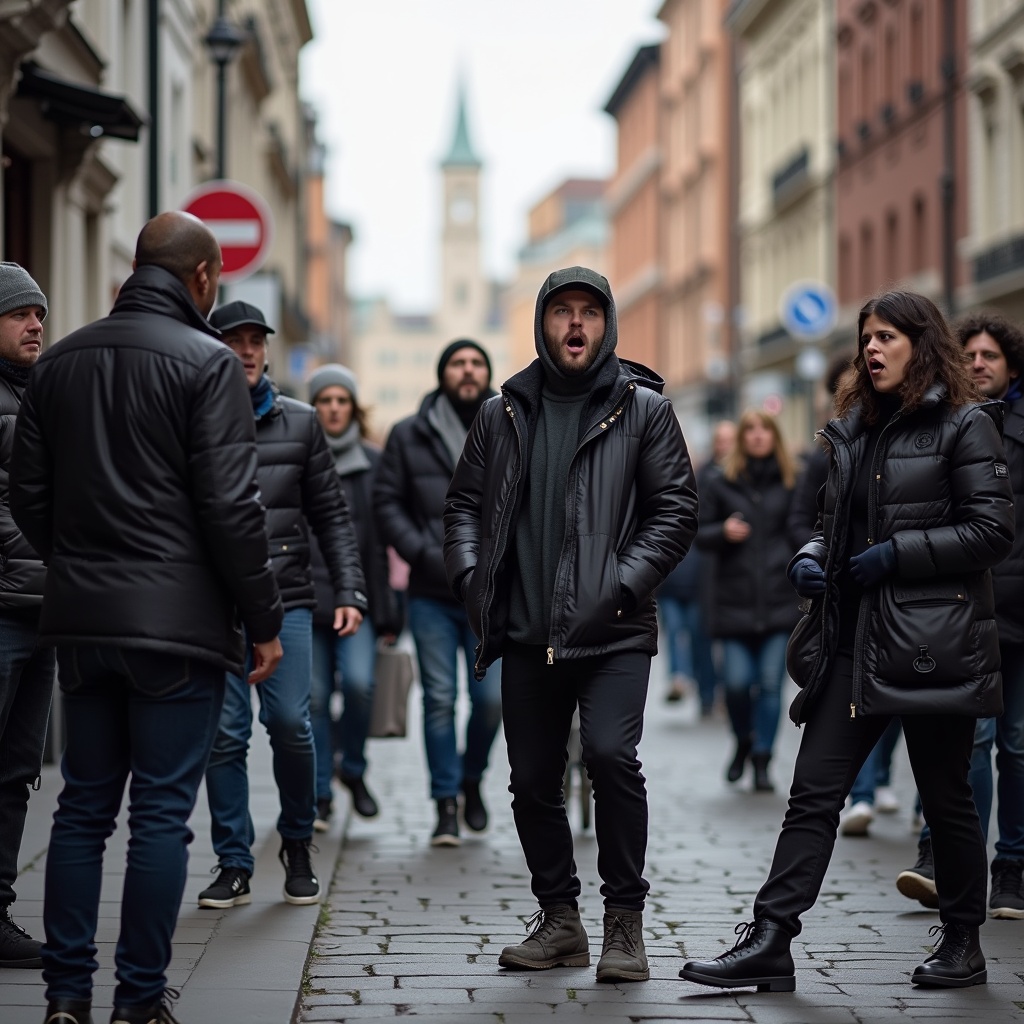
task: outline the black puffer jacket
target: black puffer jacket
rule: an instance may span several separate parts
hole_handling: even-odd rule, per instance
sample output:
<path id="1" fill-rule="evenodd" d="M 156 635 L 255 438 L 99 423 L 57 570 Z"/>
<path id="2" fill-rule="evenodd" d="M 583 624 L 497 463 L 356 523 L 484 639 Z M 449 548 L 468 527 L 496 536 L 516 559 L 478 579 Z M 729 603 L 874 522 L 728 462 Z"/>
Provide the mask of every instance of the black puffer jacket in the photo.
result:
<path id="1" fill-rule="evenodd" d="M 864 458 L 874 458 L 869 481 L 868 542 L 894 541 L 897 571 L 878 586 L 868 589 L 859 604 L 850 714 L 949 713 L 988 718 L 1001 710 L 1000 666 L 990 569 L 1010 552 L 1014 535 L 1013 497 L 998 428 L 1002 407 L 997 401 L 951 408 L 940 385 L 932 387 L 918 410 L 894 415 L 882 432 L 875 453 L 867 452 L 866 427 L 859 413 L 829 423 L 822 434 L 833 455 L 824 497 L 823 528 L 795 557 L 811 556 L 824 568 L 829 583 L 827 599 L 817 599 L 791 636 L 787 658 L 790 674 L 802 688 L 789 714 L 799 724 L 828 676 L 838 637 L 841 560 L 846 553 L 851 485 Z"/>
<path id="2" fill-rule="evenodd" d="M 992 569 L 997 624 L 1001 643 L 1024 644 L 1024 397 L 1017 399 L 1006 412 L 1003 428 L 1003 441 L 1014 502 L 1015 531 L 1013 547 L 1009 555 Z"/>
<path id="3" fill-rule="evenodd" d="M 42 604 L 45 570 L 43 561 L 23 536 L 11 514 L 9 495 L 10 491 L 9 471 L 12 454 L 16 418 L 25 386 L 12 378 L 8 378 L 0 368 L 0 611 L 38 608 Z"/>
<path id="4" fill-rule="evenodd" d="M 138 269 L 122 288 L 110 316 L 78 330 L 43 353 L 33 371 L 17 421 L 11 473 L 11 507 L 17 525 L 48 565 L 40 629 L 42 640 L 51 643 L 101 643 L 176 653 L 217 663 L 238 674 L 242 669 L 244 653 L 238 612 L 254 642 L 268 642 L 278 634 L 282 620 L 281 600 L 268 559 L 268 544 L 256 481 L 257 462 L 252 409 L 241 364 L 197 310 L 183 284 L 167 271 L 149 266 Z"/>
<path id="5" fill-rule="evenodd" d="M 580 443 L 569 469 L 564 548 L 557 572 L 548 660 L 571 659 L 625 650 L 657 653 L 657 630 L 654 591 L 687 552 L 697 527 L 697 497 L 689 458 L 672 403 L 660 394 L 664 382 L 651 371 L 611 355 L 600 370 L 581 422 Z M 453 589 L 464 597 L 471 625 L 481 642 L 477 649 L 476 670 L 478 677 L 500 655 L 507 625 L 510 570 L 508 544 L 520 511 L 523 474 L 530 449 L 529 426 L 544 380 L 539 359 L 504 384 L 501 395 L 487 402 L 474 422 L 449 491 L 445 512 L 445 564 Z M 623 600 L 626 589 L 633 601 Z"/>
<path id="6" fill-rule="evenodd" d="M 442 550 L 444 501 L 455 467 L 451 457 L 440 436 L 428 420 L 429 411 L 442 393 L 438 389 L 426 395 L 417 413 L 396 423 L 389 434 L 374 486 L 374 502 L 384 543 L 390 544 L 410 567 L 408 595 L 455 603 L 447 581 Z"/>
<path id="7" fill-rule="evenodd" d="M 700 521 L 697 543 L 701 550 L 712 553 L 714 565 L 709 577 L 711 586 L 709 633 L 717 637 L 759 636 L 791 630 L 799 618 L 798 601 L 787 578 L 786 570 L 794 549 L 790 544 L 787 526 L 793 491 L 784 485 L 775 459 L 764 462 L 763 479 L 744 475 L 730 481 L 721 470 L 708 474 L 700 498 Z M 733 544 L 725 539 L 723 528 L 725 519 L 739 512 L 752 530 L 745 541 Z"/>
<path id="8" fill-rule="evenodd" d="M 368 469 L 338 477 L 350 513 L 365 577 L 369 619 L 377 633 L 398 635 L 403 627 L 396 594 L 389 584 L 387 550 L 380 538 L 374 515 L 372 495 L 373 479 L 380 465 L 381 451 L 374 445 L 362 441 L 361 447 L 371 463 Z M 313 538 L 313 569 L 316 597 L 314 624 L 321 626 L 333 626 L 335 599 L 329 571 L 318 542 Z"/>
<path id="9" fill-rule="evenodd" d="M 368 603 L 358 546 L 349 511 L 314 408 L 305 403 L 275 393 L 274 407 L 257 421 L 258 482 L 265 509 L 272 564 L 286 611 L 301 607 L 315 608 L 317 601 L 313 578 L 310 527 L 314 532 L 327 565 L 334 592 L 334 607 L 351 606 L 365 613 Z"/>

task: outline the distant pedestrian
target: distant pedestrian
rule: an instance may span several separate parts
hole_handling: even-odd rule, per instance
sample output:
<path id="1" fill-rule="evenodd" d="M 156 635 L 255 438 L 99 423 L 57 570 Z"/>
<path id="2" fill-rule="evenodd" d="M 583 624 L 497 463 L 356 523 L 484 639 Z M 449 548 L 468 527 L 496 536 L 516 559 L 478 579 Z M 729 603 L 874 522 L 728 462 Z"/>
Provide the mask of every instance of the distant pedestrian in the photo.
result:
<path id="1" fill-rule="evenodd" d="M 46 1024 L 88 1024 L 90 1013 L 104 851 L 128 784 L 128 850 L 115 959 L 114 1020 L 118 1024 L 173 1024 L 166 975 L 187 869 L 188 826 L 224 699 L 224 670 L 239 672 L 246 657 L 239 617 L 251 644 L 252 683 L 270 676 L 281 657 L 282 604 L 269 562 L 263 512 L 257 491 L 254 433 L 242 369 L 204 318 L 214 302 L 221 265 L 219 245 L 204 224 L 186 214 L 170 211 L 150 220 L 139 235 L 133 268 L 108 317 L 76 331 L 42 354 L 30 378 L 17 423 L 11 473 L 11 505 L 16 524 L 48 566 L 39 630 L 42 643 L 55 644 L 67 723 L 61 790 L 46 859 L 43 966 L 48 1002 Z"/>
<path id="2" fill-rule="evenodd" d="M 1001 402 L 1005 410 L 1002 431 L 1010 484 L 1014 493 L 1015 532 L 1012 552 L 992 570 L 1002 680 L 1003 712 L 996 717 L 977 720 L 969 780 L 984 836 L 988 836 L 994 787 L 997 791 L 997 837 L 991 869 L 990 917 L 1004 919 L 1024 919 L 1024 671 L 1024 451 L 1024 333 L 998 312 L 983 311 L 965 316 L 954 327 L 967 356 L 974 381 L 984 396 Z M 896 882 L 899 891 L 929 907 L 938 906 L 930 825 L 927 821 L 919 839 L 918 862 L 898 875 Z M 992 747 L 996 747 L 996 788 L 993 784 Z"/>
<path id="3" fill-rule="evenodd" d="M 367 768 L 365 749 L 374 695 L 374 672 L 377 640 L 392 644 L 403 627 L 396 594 L 389 585 L 388 555 L 377 528 L 372 499 L 373 482 L 381 459 L 381 449 L 367 440 L 367 413 L 359 401 L 356 376 L 342 364 L 326 364 L 316 369 L 307 382 L 309 399 L 317 414 L 353 522 L 366 582 L 368 613 L 357 633 L 339 637 L 334 628 L 334 593 L 328 568 L 315 537 L 312 550 L 317 602 L 313 617 L 311 716 L 316 753 L 316 830 L 327 831 L 331 814 L 331 782 L 335 769 L 335 758 L 338 754 L 337 778 L 349 790 L 356 813 L 368 819 L 378 814 L 378 805 L 363 779 Z M 329 701 L 337 688 L 343 696 L 343 711 L 335 730 Z"/>
<path id="4" fill-rule="evenodd" d="M 39 968 L 41 944 L 13 921 L 11 914 L 30 789 L 40 775 L 55 672 L 54 650 L 37 644 L 45 574 L 44 562 L 23 536 L 11 515 L 9 474 L 16 416 L 32 369 L 42 351 L 43 321 L 47 314 L 47 299 L 29 273 L 16 263 L 4 262 L 0 264 L 0 967 Z"/>
<path id="5" fill-rule="evenodd" d="M 789 670 L 801 689 L 789 713 L 796 724 L 805 723 L 786 816 L 769 874 L 753 905 L 754 922 L 740 927 L 737 945 L 714 960 L 687 962 L 680 976 L 703 985 L 793 991 L 796 983 L 790 942 L 801 930 L 801 915 L 815 903 L 833 850 L 841 808 L 855 774 L 894 715 L 901 716 L 911 764 L 932 833 L 941 927 L 934 950 L 912 974 L 912 984 L 959 988 L 987 981 L 977 930 L 985 918 L 987 855 L 967 777 L 977 718 L 1000 711 L 999 652 L 990 569 L 1010 552 L 1014 533 L 1013 494 L 999 433 L 1000 403 L 979 401 L 960 347 L 936 306 L 924 296 L 895 290 L 870 300 L 859 313 L 859 352 L 837 393 L 837 417 L 824 429 L 832 460 L 823 498 L 821 527 L 789 565 L 793 586 L 811 605 L 793 635 L 788 653 Z"/>
<path id="6" fill-rule="evenodd" d="M 476 642 L 466 611 L 454 598 L 446 580 L 442 548 L 444 499 L 471 425 L 484 402 L 491 396 L 491 364 L 487 352 L 472 339 L 457 339 L 442 351 L 437 367 L 438 387 L 425 396 L 418 412 L 394 425 L 388 438 L 375 486 L 375 506 L 382 536 L 410 566 L 407 607 L 409 625 L 416 647 L 423 703 L 423 725 L 431 798 L 436 802 L 437 822 L 430 842 L 436 846 L 459 846 L 458 795 L 463 794 L 463 822 L 473 831 L 484 831 L 489 819 L 480 786 L 501 720 L 500 674 L 497 665 L 478 678 L 473 671 Z M 457 656 L 461 649 L 465 660 L 471 709 L 461 755 L 456 734 Z"/>
<path id="7" fill-rule="evenodd" d="M 685 554 L 696 530 L 696 489 L 686 447 L 671 402 L 660 394 L 664 383 L 652 370 L 616 357 L 617 315 L 608 280 L 591 270 L 575 266 L 549 275 L 538 294 L 534 324 L 537 359 L 503 385 L 501 396 L 486 404 L 472 427 L 445 506 L 445 564 L 452 589 L 463 599 L 480 642 L 475 666 L 478 677 L 501 655 L 503 715 L 511 773 L 512 810 L 539 907 L 525 942 L 503 949 L 499 966 L 532 969 L 589 965 L 589 943 L 577 903 L 581 890 L 562 790 L 572 718 L 578 707 L 583 757 L 594 787 L 599 870 L 605 907 L 603 946 L 597 981 L 644 981 L 650 976 L 642 935 L 642 916 L 649 885 L 643 877 L 648 825 L 647 794 L 636 751 L 642 732 L 651 658 L 658 642 L 654 591 Z"/>
<path id="8" fill-rule="evenodd" d="M 312 616 L 316 601 L 312 569 L 310 530 L 316 537 L 328 567 L 333 593 L 333 628 L 340 638 L 357 632 L 368 604 L 356 538 L 332 458 L 314 410 L 308 404 L 281 395 L 267 374 L 267 338 L 273 331 L 258 306 L 235 300 L 215 310 L 210 319 L 243 366 L 251 401 L 243 414 L 255 424 L 259 493 L 264 504 L 273 570 L 285 607 L 281 636 L 284 655 L 274 672 L 256 686 L 261 720 L 269 735 L 281 808 L 276 827 L 282 839 L 279 857 L 285 870 L 284 901 L 298 906 L 318 903 L 321 893 L 310 854 L 316 806 L 315 751 L 310 715 L 312 660 Z M 198 895 L 198 906 L 221 909 L 251 903 L 250 881 L 255 864 L 252 848 L 255 833 L 249 809 L 247 753 L 252 730 L 252 692 L 242 673 L 228 675 L 224 704 L 206 775 L 213 844 L 218 860 L 216 880 Z"/>
<path id="9" fill-rule="evenodd" d="M 785 573 L 792 552 L 786 527 L 794 488 L 794 467 L 774 417 L 755 409 L 744 413 L 738 424 L 738 441 L 719 472 L 707 474 L 700 497 L 699 547 L 714 557 L 709 632 L 723 643 L 722 682 L 736 749 L 725 773 L 729 783 L 741 779 L 748 759 L 753 767 L 755 791 L 768 792 L 774 788 L 768 772 L 780 715 L 787 639 L 800 614 Z"/>

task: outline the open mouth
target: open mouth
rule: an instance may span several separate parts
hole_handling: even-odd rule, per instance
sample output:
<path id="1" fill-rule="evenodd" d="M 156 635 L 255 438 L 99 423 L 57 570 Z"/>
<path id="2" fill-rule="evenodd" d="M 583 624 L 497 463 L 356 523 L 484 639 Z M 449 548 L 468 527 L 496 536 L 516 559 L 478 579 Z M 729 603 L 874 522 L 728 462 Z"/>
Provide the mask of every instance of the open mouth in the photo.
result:
<path id="1" fill-rule="evenodd" d="M 878 360 L 873 358 L 868 360 L 868 368 L 870 373 L 874 375 L 885 369 L 884 364 Z"/>
<path id="2" fill-rule="evenodd" d="M 580 354 L 584 352 L 586 347 L 585 340 L 582 336 L 574 335 L 568 338 L 566 344 L 568 351 L 572 354 Z"/>

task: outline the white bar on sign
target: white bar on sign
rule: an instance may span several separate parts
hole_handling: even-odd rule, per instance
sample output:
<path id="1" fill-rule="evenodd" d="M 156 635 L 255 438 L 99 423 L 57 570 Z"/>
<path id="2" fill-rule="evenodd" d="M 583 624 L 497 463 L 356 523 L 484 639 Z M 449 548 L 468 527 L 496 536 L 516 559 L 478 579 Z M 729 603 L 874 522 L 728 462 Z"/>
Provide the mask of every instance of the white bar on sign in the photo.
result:
<path id="1" fill-rule="evenodd" d="M 262 229 L 259 220 L 210 220 L 205 222 L 221 246 L 257 246 L 260 242 Z"/>

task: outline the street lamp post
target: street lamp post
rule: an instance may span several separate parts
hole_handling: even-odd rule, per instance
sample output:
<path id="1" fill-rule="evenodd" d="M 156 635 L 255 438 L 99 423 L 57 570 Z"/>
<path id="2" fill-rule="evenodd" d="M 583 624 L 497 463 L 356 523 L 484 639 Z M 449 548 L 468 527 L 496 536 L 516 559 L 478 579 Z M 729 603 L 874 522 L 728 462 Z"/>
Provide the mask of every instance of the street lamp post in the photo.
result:
<path id="1" fill-rule="evenodd" d="M 247 37 L 245 32 L 227 20 L 224 9 L 226 0 L 219 0 L 218 14 L 204 41 L 211 58 L 217 67 L 217 113 L 216 136 L 216 178 L 223 179 L 226 174 L 226 75 L 227 67 L 234 59 Z"/>

